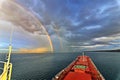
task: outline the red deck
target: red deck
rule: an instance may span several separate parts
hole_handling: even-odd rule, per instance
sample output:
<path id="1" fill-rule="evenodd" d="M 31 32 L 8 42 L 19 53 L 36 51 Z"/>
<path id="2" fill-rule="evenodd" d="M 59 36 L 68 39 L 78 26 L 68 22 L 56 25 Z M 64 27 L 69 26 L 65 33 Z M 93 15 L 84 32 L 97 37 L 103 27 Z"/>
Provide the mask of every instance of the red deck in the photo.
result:
<path id="1" fill-rule="evenodd" d="M 52 79 L 54 80 L 105 80 L 98 70 L 97 69 L 96 67 L 90 58 L 91 57 L 85 56 L 79 56 L 76 60 L 71 63 L 68 67 L 63 70 L 58 74 L 55 76 L 56 77 Z"/>

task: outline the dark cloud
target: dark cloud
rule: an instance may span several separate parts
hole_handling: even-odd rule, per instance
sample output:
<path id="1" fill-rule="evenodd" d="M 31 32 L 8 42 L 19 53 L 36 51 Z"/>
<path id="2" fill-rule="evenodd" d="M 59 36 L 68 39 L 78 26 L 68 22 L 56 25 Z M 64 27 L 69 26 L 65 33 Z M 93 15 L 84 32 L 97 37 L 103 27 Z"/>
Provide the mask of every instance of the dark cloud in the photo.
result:
<path id="1" fill-rule="evenodd" d="M 12 1 L 6 1 L 8 2 L 4 3 L 5 4 L 1 6 L 4 8 L 1 8 L 2 13 L 4 14 L 3 19 L 9 21 L 14 24 L 18 26 L 19 27 L 21 27 L 25 30 L 31 33 L 47 34 L 45 32 L 45 31 L 42 26 L 40 22 L 39 24 L 39 19 L 38 21 L 36 17 L 35 19 L 35 15 L 34 17 L 29 11 L 27 12 L 26 10 L 28 9 L 25 9 L 21 7 Z"/>
<path id="2" fill-rule="evenodd" d="M 119 24 L 120 18 L 120 9 L 117 4 L 116 1 L 112 0 L 91 0 L 93 1 L 85 0 L 46 0 L 39 0 L 32 1 L 34 0 L 29 0 L 25 1 L 25 0 L 18 1 L 29 9 L 29 6 L 34 13 L 42 22 L 45 26 L 47 30 L 50 34 L 52 36 L 58 36 L 64 40 L 68 42 L 68 46 L 72 45 L 83 46 L 102 45 L 110 45 L 110 42 L 100 41 L 93 41 L 93 39 L 103 37 L 109 37 L 120 33 L 120 22 Z M 56 26 L 56 28 L 53 24 L 53 22 Z M 59 35 L 56 35 L 56 31 L 57 29 L 57 34 Z M 83 43 L 88 43 L 87 45 Z M 40 5 L 37 4 L 42 4 Z"/>

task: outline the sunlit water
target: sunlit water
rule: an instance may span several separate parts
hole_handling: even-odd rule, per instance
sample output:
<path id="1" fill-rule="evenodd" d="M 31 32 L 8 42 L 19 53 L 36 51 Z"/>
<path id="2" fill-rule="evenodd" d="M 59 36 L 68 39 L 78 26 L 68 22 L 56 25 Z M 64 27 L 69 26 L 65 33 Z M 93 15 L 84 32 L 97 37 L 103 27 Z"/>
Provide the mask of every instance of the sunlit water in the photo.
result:
<path id="1" fill-rule="evenodd" d="M 68 65 L 79 55 L 81 55 L 81 53 L 70 53 L 72 54 L 67 53 L 63 54 L 64 53 L 57 53 L 55 54 L 12 54 L 13 71 L 12 76 L 12 80 L 51 80 L 54 75 L 56 74 Z M 107 80 L 120 80 L 120 53 L 118 52 L 88 52 L 90 53 L 86 53 L 86 55 L 89 55 L 92 59 L 102 74 L 106 79 Z M 0 58 L 6 57 L 5 56 L 4 54 L 0 54 Z"/>

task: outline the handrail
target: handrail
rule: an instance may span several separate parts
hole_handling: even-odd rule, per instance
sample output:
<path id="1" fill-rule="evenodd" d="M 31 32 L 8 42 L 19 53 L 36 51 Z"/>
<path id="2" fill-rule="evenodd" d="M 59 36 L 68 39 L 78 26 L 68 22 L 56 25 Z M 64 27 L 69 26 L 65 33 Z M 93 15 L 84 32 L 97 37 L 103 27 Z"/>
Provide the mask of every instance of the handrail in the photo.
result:
<path id="1" fill-rule="evenodd" d="M 11 77 L 11 71 L 12 71 L 12 63 L 9 63 L 9 66 L 7 66 L 7 62 L 5 62 L 5 64 L 4 64 L 3 73 L 0 75 L 0 80 L 10 80 Z M 9 72 L 10 72 L 10 73 Z M 8 74 L 9 73 L 9 74 Z"/>

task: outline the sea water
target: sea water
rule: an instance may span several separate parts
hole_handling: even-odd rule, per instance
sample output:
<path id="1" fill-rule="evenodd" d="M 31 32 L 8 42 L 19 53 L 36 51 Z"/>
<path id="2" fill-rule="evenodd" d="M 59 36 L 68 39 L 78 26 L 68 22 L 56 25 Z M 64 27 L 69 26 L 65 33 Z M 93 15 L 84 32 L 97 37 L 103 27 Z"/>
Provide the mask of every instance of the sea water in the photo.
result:
<path id="1" fill-rule="evenodd" d="M 16 54 L 12 54 L 11 59 L 11 61 L 13 65 L 12 80 L 50 80 L 60 71 L 64 68 L 68 66 L 78 55 L 81 55 L 81 53 L 77 53 L 73 52 L 75 53 L 62 53 L 46 54 Z M 90 56 L 93 61 L 103 76 L 104 76 L 106 80 L 120 80 L 120 52 L 87 52 L 86 55 Z M 6 57 L 2 54 L 0 54 L 0 58 Z"/>

